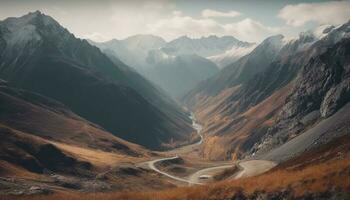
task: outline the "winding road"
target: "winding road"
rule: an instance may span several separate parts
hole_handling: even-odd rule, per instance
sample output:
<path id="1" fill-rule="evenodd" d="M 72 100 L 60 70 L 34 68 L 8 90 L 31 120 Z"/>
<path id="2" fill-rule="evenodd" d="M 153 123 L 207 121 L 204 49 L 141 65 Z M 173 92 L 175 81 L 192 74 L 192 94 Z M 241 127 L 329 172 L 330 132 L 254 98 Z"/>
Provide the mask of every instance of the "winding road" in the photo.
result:
<path id="1" fill-rule="evenodd" d="M 204 181 L 200 179 L 201 176 L 206 175 L 212 176 L 216 173 L 228 168 L 234 167 L 237 164 L 240 170 L 228 179 L 236 179 L 246 177 L 255 176 L 263 173 L 276 166 L 277 164 L 274 162 L 266 160 L 251 160 L 241 161 L 230 164 L 212 167 L 199 170 L 191 175 L 189 178 L 183 178 L 172 175 L 157 168 L 155 165 L 160 162 L 178 159 L 179 157 L 177 154 L 176 156 L 165 158 L 156 159 L 151 161 L 146 162 L 143 164 L 147 164 L 148 168 L 156 172 L 174 180 L 186 183 L 189 185 L 201 185 L 205 184 L 205 179 Z M 200 137 L 200 140 L 196 143 L 179 148 L 183 152 L 190 151 L 194 149 L 192 148 L 199 147 L 203 142 L 203 135 L 201 134 L 202 126 L 196 122 L 196 119 L 192 113 L 190 118 L 191 118 L 193 122 L 192 124 L 197 133 Z"/>
<path id="2" fill-rule="evenodd" d="M 243 161 L 239 163 L 239 165 L 242 169 L 232 178 L 236 179 L 245 177 L 249 177 L 258 175 L 263 173 L 276 166 L 278 164 L 274 162 L 266 160 L 246 160 L 248 161 Z"/>
<path id="3" fill-rule="evenodd" d="M 178 156 L 174 156 L 174 157 L 158 159 L 151 161 L 147 162 L 149 168 L 161 174 L 177 181 L 188 183 L 190 185 L 196 184 L 200 184 L 202 183 L 194 182 L 193 182 L 190 180 L 179 177 L 174 176 L 162 171 L 155 167 L 155 163 L 164 161 L 171 160 L 179 158 Z"/>

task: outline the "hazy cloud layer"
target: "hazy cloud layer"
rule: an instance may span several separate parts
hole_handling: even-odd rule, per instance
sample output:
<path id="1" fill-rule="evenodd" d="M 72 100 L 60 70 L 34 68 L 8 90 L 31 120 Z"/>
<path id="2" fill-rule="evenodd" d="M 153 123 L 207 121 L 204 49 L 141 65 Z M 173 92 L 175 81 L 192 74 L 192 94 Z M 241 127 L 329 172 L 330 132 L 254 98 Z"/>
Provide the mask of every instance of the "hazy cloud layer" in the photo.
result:
<path id="1" fill-rule="evenodd" d="M 242 40 L 251 41 L 258 41 L 262 40 L 268 36 L 274 34 L 278 33 L 279 29 L 265 26 L 261 23 L 252 19 L 248 18 L 242 20 L 234 23 L 230 23 L 222 24 L 212 19 L 208 18 L 195 18 L 188 16 L 180 15 L 176 14 L 169 18 L 158 20 L 156 23 L 148 25 L 149 32 L 153 34 L 157 34 L 167 39 L 173 38 L 177 37 L 181 35 L 186 35 L 190 37 L 197 37 L 213 35 L 232 35 Z"/>
<path id="2" fill-rule="evenodd" d="M 293 26 L 301 26 L 309 22 L 316 22 L 320 24 L 331 24 L 335 25 L 344 23 L 350 19 L 350 1 L 331 1 L 333 2 L 313 3 L 303 3 L 295 5 L 287 5 L 279 12 L 278 17 L 286 21 L 287 24 Z"/>
<path id="3" fill-rule="evenodd" d="M 241 13 L 236 11 L 230 10 L 232 11 L 226 12 L 222 12 L 214 10 L 208 9 L 206 9 L 202 11 L 202 16 L 206 18 L 213 18 L 220 17 L 231 18 L 236 17 L 241 15 Z"/>
<path id="4" fill-rule="evenodd" d="M 307 26 L 308 22 L 315 24 L 335 24 L 342 23 L 350 18 L 350 11 L 349 1 L 335 1 L 320 3 L 308 3 L 288 5 L 285 3 L 278 7 L 272 7 L 276 3 L 263 4 L 271 6 L 266 8 L 272 10 L 260 10 L 260 6 L 255 6 L 254 2 L 245 9 L 249 10 L 242 10 L 240 6 L 247 2 L 240 3 L 238 0 L 239 6 L 213 6 L 212 1 L 207 0 L 187 2 L 186 6 L 179 6 L 179 2 L 175 0 L 106 0 L 102 1 L 92 0 L 74 0 L 76 1 L 62 0 L 58 1 L 50 0 L 43 1 L 39 0 L 0 0 L 1 4 L 0 9 L 0 20 L 10 16 L 20 16 L 32 11 L 39 10 L 53 17 L 77 36 L 84 38 L 88 38 L 97 41 L 103 41 L 115 38 L 122 39 L 135 34 L 152 34 L 160 36 L 167 40 L 171 40 L 184 35 L 191 37 L 199 37 L 211 35 L 231 35 L 241 40 L 253 42 L 259 42 L 268 36 L 281 33 L 288 36 L 295 36 L 301 31 L 311 27 Z M 260 18 L 252 15 L 251 11 L 261 13 L 265 18 Z M 227 1 L 222 0 L 223 5 Z M 216 5 L 222 5 L 218 1 Z"/>

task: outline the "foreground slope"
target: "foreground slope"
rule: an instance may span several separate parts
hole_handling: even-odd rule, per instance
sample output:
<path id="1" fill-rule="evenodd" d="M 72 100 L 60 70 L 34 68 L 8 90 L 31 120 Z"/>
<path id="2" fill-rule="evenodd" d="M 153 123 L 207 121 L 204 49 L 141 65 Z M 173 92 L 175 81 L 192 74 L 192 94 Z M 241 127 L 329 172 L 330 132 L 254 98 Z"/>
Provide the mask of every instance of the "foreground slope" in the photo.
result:
<path id="1" fill-rule="evenodd" d="M 83 191 L 87 192 L 113 190 L 137 190 L 166 188 L 173 185 L 164 182 L 152 172 L 136 167 L 132 164 L 148 158 L 152 153 L 138 145 L 133 144 L 116 137 L 99 126 L 73 113 L 68 107 L 57 101 L 38 94 L 7 86 L 6 82 L 1 82 L 0 91 L 0 137 L 0 189 L 2 194 L 24 195 L 43 194 L 48 194 L 59 191 Z"/>
<path id="2" fill-rule="evenodd" d="M 276 167 L 271 171 L 256 177 L 245 178 L 236 180 L 228 180 L 209 185 L 192 187 L 185 187 L 155 192 L 127 193 L 99 193 L 94 195 L 88 194 L 74 194 L 60 193 L 49 196 L 40 196 L 17 198 L 26 200 L 37 199 L 58 199 L 77 200 L 82 198 L 87 199 L 121 199 L 144 200 L 205 200 L 210 199 L 223 200 L 230 199 L 235 200 L 250 199 L 254 200 L 285 199 L 308 199 L 312 200 L 327 199 L 348 199 L 350 196 L 350 182 L 348 181 L 350 172 L 349 166 L 350 162 L 350 137 L 348 135 L 337 139 L 318 148 L 304 153 L 296 158 L 288 160 L 284 163 Z M 13 197 L 9 196 L 3 199 L 10 199 Z"/>
<path id="3" fill-rule="evenodd" d="M 88 147 L 111 152 L 117 152 L 129 154 L 134 156 L 139 154 L 138 151 L 143 152 L 142 148 L 138 146 L 119 139 L 99 126 L 88 121 L 75 114 L 67 107 L 61 103 L 41 95 L 23 90 L 10 87 L 5 84 L 0 86 L 0 96 L 1 106 L 0 123 L 4 126 L 35 135 L 49 140 L 81 147 Z"/>
<path id="4" fill-rule="evenodd" d="M 98 49 L 90 45 L 84 40 L 77 39 L 53 19 L 37 11 L 18 18 L 8 18 L 0 23 L 0 40 L 1 52 L 0 77 L 13 86 L 36 92 L 55 99 L 66 105 L 76 113 L 85 118 L 103 127 L 114 134 L 124 139 L 155 149 L 165 148 L 168 144 L 175 145 L 188 142 L 192 129 L 188 117 L 179 106 L 145 79 L 121 62 L 117 66 Z"/>

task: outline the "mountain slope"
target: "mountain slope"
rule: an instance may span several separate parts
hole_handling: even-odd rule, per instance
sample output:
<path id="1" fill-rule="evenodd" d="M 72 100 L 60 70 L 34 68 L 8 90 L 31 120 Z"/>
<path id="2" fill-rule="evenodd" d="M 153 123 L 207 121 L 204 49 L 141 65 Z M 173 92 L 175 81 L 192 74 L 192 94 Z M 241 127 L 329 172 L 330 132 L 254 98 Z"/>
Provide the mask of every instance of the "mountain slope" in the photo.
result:
<path id="1" fill-rule="evenodd" d="M 204 93 L 204 95 L 215 95 L 227 88 L 233 87 L 245 82 L 251 78 L 256 74 L 266 69 L 274 59 L 277 52 L 281 49 L 283 36 L 277 35 L 266 39 L 260 44 L 250 53 L 242 58 L 221 70 L 222 71 L 208 80 L 198 85 L 198 87 L 193 89 L 187 96 L 191 96 L 198 93 Z"/>
<path id="2" fill-rule="evenodd" d="M 6 82 L 0 81 L 0 156 L 1 194 L 19 194 L 23 195 L 46 194 L 63 191 L 72 192 L 82 191 L 133 190 L 154 189 L 173 186 L 158 179 L 152 172 L 134 166 L 134 163 L 142 161 L 155 154 L 138 145 L 130 143 L 114 136 L 101 127 L 73 113 L 68 107 L 57 101 L 38 94 L 8 86 Z"/>
<path id="3" fill-rule="evenodd" d="M 309 63 L 302 68 L 299 75 L 296 80 L 296 83 L 277 118 L 276 124 L 269 130 L 262 140 L 259 146 L 257 143 L 253 151 L 263 152 L 284 142 L 289 140 L 297 135 L 299 135 L 313 126 L 313 129 L 319 130 L 335 130 L 340 131 L 347 128 L 349 125 L 345 123 L 334 127 L 337 123 L 347 122 L 349 117 L 346 114 L 350 111 L 342 111 L 342 116 L 338 111 L 346 105 L 350 100 L 350 74 L 349 67 L 350 62 L 349 57 L 350 53 L 349 49 L 350 45 L 349 34 L 343 39 L 329 47 L 328 41 L 333 40 L 335 34 L 345 28 L 349 31 L 349 23 L 335 31 L 322 40 L 314 44 L 314 51 L 319 51 L 320 55 L 312 58 Z M 317 129 L 317 126 L 321 126 L 321 123 L 327 123 L 332 117 L 334 122 Z M 322 143 L 322 139 L 328 138 L 324 133 L 317 143 Z M 333 133 L 332 136 L 338 135 Z"/>
<path id="4" fill-rule="evenodd" d="M 70 149 L 89 149 L 104 152 L 112 152 L 116 155 L 130 157 L 146 156 L 147 151 L 140 146 L 121 140 L 97 125 L 90 122 L 82 118 L 74 113 L 61 103 L 41 95 L 23 90 L 10 87 L 5 83 L 0 84 L 0 130 L 2 135 L 1 146 L 1 159 L 24 168 L 32 172 L 41 173 L 44 168 L 50 169 L 55 171 L 76 170 L 83 168 L 89 171 L 94 163 L 85 155 L 75 151 L 70 151 Z M 78 160 L 86 162 L 84 165 L 78 166 Z M 31 156 L 23 156 L 26 154 L 31 154 Z M 65 146 L 70 148 L 62 148 Z"/>
<path id="5" fill-rule="evenodd" d="M 106 42 L 101 43 L 97 43 L 92 41 L 88 41 L 93 45 L 99 47 L 103 52 L 110 51 L 110 55 L 111 54 L 119 59 L 123 62 L 135 69 L 137 71 L 141 73 L 148 69 L 148 68 L 153 66 L 151 66 L 145 61 L 148 55 L 148 52 L 152 50 L 158 49 L 164 46 L 166 42 L 161 38 L 156 36 L 150 35 L 135 35 L 122 40 L 118 40 L 114 39 Z"/>
<path id="6" fill-rule="evenodd" d="M 286 43 L 278 48 L 269 56 L 261 56 L 254 54 L 255 50 L 232 65 L 225 68 L 215 77 L 201 84 L 183 99 L 186 104 L 196 111 L 201 121 L 206 123 L 204 132 L 208 135 L 202 151 L 206 157 L 213 159 L 237 159 L 247 156 L 262 155 L 292 139 L 298 135 L 307 134 L 307 130 L 321 122 L 335 113 L 349 101 L 348 94 L 348 61 L 349 53 L 348 49 L 349 23 L 329 32 L 327 36 L 319 39 L 308 33 L 300 34 L 299 38 Z M 255 62 L 251 65 L 242 65 L 243 61 L 254 58 L 261 58 L 260 62 Z M 341 128 L 347 128 L 346 124 Z M 260 50 L 262 54 L 267 53 Z"/>
<path id="7" fill-rule="evenodd" d="M 256 45 L 253 44 L 249 46 L 242 46 L 244 47 L 239 46 L 235 46 L 221 54 L 216 55 L 207 57 L 210 60 L 217 64 L 219 68 L 223 68 L 233 63 L 242 57 L 248 54 L 253 50 L 255 49 Z"/>
<path id="8" fill-rule="evenodd" d="M 149 55 L 148 60 L 154 62 L 154 67 L 150 69 L 145 73 L 147 77 L 158 85 L 166 91 L 175 98 L 179 97 L 186 93 L 197 84 L 201 81 L 206 79 L 212 76 L 218 72 L 216 65 L 208 60 L 196 55 L 190 55 L 168 56 L 164 57 L 160 59 L 155 58 L 157 53 L 158 52 L 154 51 Z"/>
<path id="9" fill-rule="evenodd" d="M 189 120 L 184 112 L 169 98 L 138 74 L 131 70 L 125 64 L 116 65 L 96 48 L 90 45 L 84 40 L 77 39 L 50 17 L 38 12 L 34 12 L 19 18 L 8 18 L 0 23 L 0 33 L 1 43 L 4 47 L 1 56 L 0 77 L 7 81 L 10 85 L 36 92 L 58 100 L 66 105 L 76 113 L 85 118 L 104 127 L 109 131 L 127 140 L 155 149 L 163 148 L 163 145 L 174 141 L 187 142 L 192 130 Z"/>
<path id="10" fill-rule="evenodd" d="M 38 94 L 10 87 L 4 84 L 0 86 L 0 98 L 1 106 L 0 123 L 3 125 L 44 138 L 62 143 L 75 145 L 77 146 L 94 148 L 106 151 L 111 151 L 129 153 L 132 155 L 138 155 L 138 151 L 142 153 L 142 149 L 136 145 L 129 143 L 118 138 L 107 132 L 97 125 L 90 122 L 78 116 L 61 103 Z"/>

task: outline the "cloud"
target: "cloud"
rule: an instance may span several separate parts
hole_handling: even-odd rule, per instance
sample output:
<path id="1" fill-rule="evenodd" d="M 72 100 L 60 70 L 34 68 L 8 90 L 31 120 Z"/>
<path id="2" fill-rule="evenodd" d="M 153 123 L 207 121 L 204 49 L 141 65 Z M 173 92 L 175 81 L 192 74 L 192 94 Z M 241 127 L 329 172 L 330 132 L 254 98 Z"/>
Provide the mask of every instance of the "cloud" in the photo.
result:
<path id="1" fill-rule="evenodd" d="M 283 8 L 279 11 L 278 17 L 286 21 L 287 25 L 295 26 L 301 26 L 309 22 L 315 22 L 319 24 L 331 24 L 336 25 L 344 23 L 350 19 L 350 1 L 331 1 L 333 2 L 313 3 L 304 3 L 293 5 L 288 5 Z"/>
<path id="2" fill-rule="evenodd" d="M 230 34 L 242 40 L 248 41 L 252 41 L 257 42 L 261 41 L 267 37 L 281 32 L 281 28 L 277 27 L 271 27 L 263 25 L 261 22 L 248 18 L 247 18 L 237 22 L 223 25 L 224 28 L 227 34 Z"/>
<path id="3" fill-rule="evenodd" d="M 148 28 L 151 33 L 159 35 L 167 39 L 173 39 L 183 35 L 187 35 L 193 37 L 199 37 L 211 33 L 218 32 L 222 32 L 223 28 L 215 21 L 211 19 L 195 19 L 189 16 L 182 16 L 176 15 L 169 18 L 159 20 L 153 24 L 149 24 Z"/>
<path id="4" fill-rule="evenodd" d="M 255 42 L 259 42 L 269 36 L 277 33 L 276 28 L 266 26 L 260 22 L 250 18 L 246 18 L 235 22 L 231 22 L 226 20 L 218 20 L 216 16 L 238 16 L 237 12 L 231 11 L 223 13 L 208 9 L 204 10 L 197 16 L 190 15 L 177 8 L 171 1 L 163 0 L 156 0 L 152 1 L 121 1 L 116 4 L 104 5 L 100 9 L 96 9 L 94 18 L 89 17 L 87 21 L 85 17 L 79 18 L 75 18 L 69 15 L 62 17 L 63 21 L 68 22 L 70 26 L 75 28 L 76 31 L 72 30 L 80 37 L 87 38 L 97 41 L 106 41 L 114 38 L 119 39 L 123 39 L 136 34 L 152 34 L 162 37 L 168 41 L 184 35 L 195 38 L 212 35 L 222 36 L 225 35 L 231 35 L 240 40 Z M 91 15 L 90 9 L 89 12 L 82 10 L 81 16 Z M 90 26 L 84 26 L 87 22 Z M 86 23 L 82 23 L 83 19 Z"/>
<path id="5" fill-rule="evenodd" d="M 222 24 L 215 20 L 210 18 L 195 18 L 188 16 L 180 15 L 177 13 L 170 17 L 166 18 L 160 19 L 156 22 L 148 25 L 148 33 L 159 35 L 163 37 L 168 40 L 184 35 L 191 37 L 196 38 L 204 36 L 215 35 L 221 36 L 226 35 L 231 35 L 241 40 L 258 42 L 273 34 L 278 33 L 279 29 L 265 26 L 261 23 L 252 19 L 248 18 L 242 20 L 234 23 L 230 23 Z"/>
<path id="6" fill-rule="evenodd" d="M 111 17 L 111 21 L 115 26 L 114 28 L 115 34 L 119 39 L 129 37 L 127 36 L 138 34 L 147 34 L 147 25 L 157 21 L 163 18 L 172 16 L 176 14 L 182 14 L 179 12 L 174 12 L 173 14 L 174 9 L 173 5 L 167 1 L 161 0 L 157 0 L 153 1 L 122 1 L 112 7 L 113 13 Z"/>
<path id="7" fill-rule="evenodd" d="M 223 17 L 230 18 L 236 17 L 241 15 L 242 14 L 236 11 L 223 12 L 218 11 L 209 9 L 206 9 L 202 11 L 202 17 L 207 18 Z"/>
<path id="8" fill-rule="evenodd" d="M 104 42 L 109 40 L 111 39 L 102 34 L 97 32 L 92 32 L 94 33 L 83 35 L 82 38 L 85 39 L 89 39 L 96 42 Z"/>

